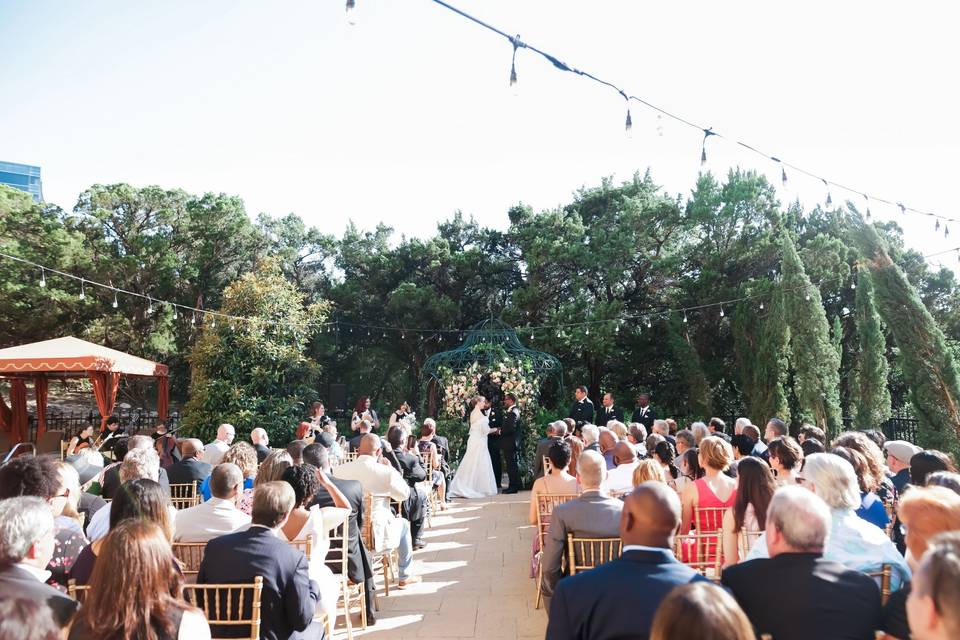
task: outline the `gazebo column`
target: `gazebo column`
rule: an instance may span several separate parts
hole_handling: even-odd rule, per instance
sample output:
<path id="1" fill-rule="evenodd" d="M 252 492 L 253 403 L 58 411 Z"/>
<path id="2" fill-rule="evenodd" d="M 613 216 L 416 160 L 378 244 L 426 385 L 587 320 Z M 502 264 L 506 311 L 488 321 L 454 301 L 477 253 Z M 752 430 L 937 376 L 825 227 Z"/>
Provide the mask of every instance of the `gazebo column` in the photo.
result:
<path id="1" fill-rule="evenodd" d="M 101 431 L 105 431 L 107 419 L 112 415 L 115 406 L 119 384 L 120 374 L 115 373 L 96 371 L 89 371 L 88 375 L 91 380 L 98 409 L 101 416 Z"/>
<path id="2" fill-rule="evenodd" d="M 10 408 L 1 394 L 0 395 L 0 431 L 7 432 L 12 431 L 12 413 Z"/>
<path id="3" fill-rule="evenodd" d="M 15 444 L 27 441 L 28 424 L 27 409 L 27 395 L 25 382 L 20 379 L 15 379 L 11 381 L 11 402 L 12 418 L 11 422 L 12 428 L 12 443 Z"/>
<path id="4" fill-rule="evenodd" d="M 157 408 L 158 420 L 162 422 L 166 422 L 169 405 L 169 380 L 168 376 L 159 376 L 157 379 L 158 387 Z"/>
<path id="5" fill-rule="evenodd" d="M 36 404 L 37 418 L 37 433 L 36 437 L 38 442 L 46 430 L 45 416 L 47 407 L 48 387 L 48 379 L 44 375 L 39 375 L 34 378 L 34 387 Z"/>

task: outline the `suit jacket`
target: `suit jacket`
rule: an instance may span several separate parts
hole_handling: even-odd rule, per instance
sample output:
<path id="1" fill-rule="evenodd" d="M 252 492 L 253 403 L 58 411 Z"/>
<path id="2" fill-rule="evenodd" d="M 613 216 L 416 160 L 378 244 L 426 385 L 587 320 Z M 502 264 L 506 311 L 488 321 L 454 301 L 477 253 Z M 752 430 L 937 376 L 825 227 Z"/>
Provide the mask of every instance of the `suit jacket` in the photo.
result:
<path id="1" fill-rule="evenodd" d="M 373 576 L 372 565 L 360 535 L 363 525 L 363 488 L 360 482 L 353 480 L 347 480 L 329 476 L 332 483 L 344 494 L 351 508 L 351 513 L 348 520 L 347 535 L 348 576 L 353 583 L 360 583 Z M 312 504 L 321 507 L 331 507 L 335 506 L 332 498 L 327 490 L 321 486 Z"/>
<path id="2" fill-rule="evenodd" d="M 616 420 L 620 422 L 624 422 L 624 412 L 622 408 L 615 406 L 610 408 L 602 407 L 597 411 L 597 419 L 595 423 L 599 426 L 606 426 L 609 421 Z"/>
<path id="3" fill-rule="evenodd" d="M 427 478 L 427 473 L 420 458 L 412 453 L 397 451 L 393 451 L 394 455 L 400 468 L 400 471 L 409 486 L 413 486 L 418 483 L 423 481 Z"/>
<path id="4" fill-rule="evenodd" d="M 262 463 L 269 455 L 271 452 L 270 448 L 258 443 L 259 444 L 253 445 L 257 453 L 258 463 Z"/>
<path id="5" fill-rule="evenodd" d="M 879 588 L 873 578 L 813 553 L 790 553 L 738 563 L 724 570 L 721 581 L 733 594 L 754 626 L 757 634 L 768 633 L 778 640 L 796 640 L 818 638 L 871 640 L 881 624 L 881 605 Z M 769 587 L 774 584 L 780 585 L 775 590 Z"/>
<path id="6" fill-rule="evenodd" d="M 644 639 L 648 638 L 654 614 L 664 598 L 676 586 L 707 579 L 692 569 L 676 560 L 669 549 L 627 550 L 622 557 L 585 572 L 561 580 L 557 585 L 552 599 L 545 640 L 598 640 L 631 638 Z"/>
<path id="7" fill-rule="evenodd" d="M 353 437 L 349 440 L 348 445 L 348 452 L 356 452 L 360 445 L 362 438 L 362 434 Z"/>
<path id="8" fill-rule="evenodd" d="M 649 433 L 654 421 L 656 418 L 655 412 L 652 406 L 648 405 L 644 409 L 638 408 L 640 407 L 635 408 L 631 417 L 631 422 L 635 422 L 643 424 Z"/>
<path id="9" fill-rule="evenodd" d="M 184 484 L 192 482 L 201 482 L 211 475 L 212 471 L 212 465 L 195 458 L 189 458 L 174 464 L 167 468 L 166 472 L 170 483 L 177 484 Z"/>
<path id="10" fill-rule="evenodd" d="M 580 537 L 619 537 L 619 530 L 623 501 L 600 494 L 598 491 L 587 491 L 575 499 L 555 507 L 552 514 L 549 531 L 541 561 L 543 580 L 543 591 L 545 596 L 551 597 L 554 587 L 561 578 L 562 556 L 567 544 L 566 537 L 568 532 Z"/>
<path id="11" fill-rule="evenodd" d="M 24 568 L 14 565 L 0 570 L 0 597 L 9 598 L 24 598 L 39 602 L 45 602 L 53 612 L 56 623 L 62 628 L 70 621 L 78 606 L 77 602 L 67 596 L 55 588 L 42 582 Z"/>
<path id="12" fill-rule="evenodd" d="M 547 455 L 550 448 L 555 443 L 560 441 L 562 439 L 552 436 L 540 440 L 536 447 L 534 459 L 534 480 L 535 480 L 544 476 L 545 472 L 543 464 L 543 457 Z"/>
<path id="13" fill-rule="evenodd" d="M 263 576 L 263 589 L 261 599 L 261 622 L 260 638 L 264 640 L 281 640 L 311 637 L 301 634 L 311 625 L 320 596 L 317 584 L 309 579 L 308 560 L 302 552 L 278 537 L 274 531 L 260 526 L 254 526 L 247 530 L 215 538 L 207 544 L 197 577 L 197 583 L 251 583 L 255 576 Z M 211 625 L 214 635 L 223 635 L 228 629 L 216 629 L 216 625 Z M 248 631 L 243 627 L 232 630 Z"/>
<path id="14" fill-rule="evenodd" d="M 120 475 L 120 464 L 107 470 L 104 474 L 104 481 L 101 490 L 101 497 L 108 499 L 114 499 L 116 492 L 121 488 Z M 170 483 L 168 471 L 161 467 L 159 470 L 158 482 L 165 490 L 168 496 L 170 494 Z"/>
<path id="15" fill-rule="evenodd" d="M 515 406 L 507 411 L 502 423 L 501 438 L 501 447 L 505 450 L 511 451 L 516 449 L 520 438 L 520 409 Z"/>
<path id="16" fill-rule="evenodd" d="M 573 419 L 576 423 L 578 427 L 584 424 L 592 422 L 594 414 L 594 406 L 590 399 L 585 397 L 582 401 L 575 401 L 572 406 L 568 417 Z"/>

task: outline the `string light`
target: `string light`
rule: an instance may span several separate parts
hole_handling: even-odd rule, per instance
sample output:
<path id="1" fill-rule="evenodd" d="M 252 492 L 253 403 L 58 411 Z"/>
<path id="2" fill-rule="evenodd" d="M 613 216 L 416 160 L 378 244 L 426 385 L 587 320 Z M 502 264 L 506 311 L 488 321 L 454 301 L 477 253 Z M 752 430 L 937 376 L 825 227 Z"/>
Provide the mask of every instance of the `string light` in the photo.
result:
<path id="1" fill-rule="evenodd" d="M 41 278 L 39 282 L 39 286 L 40 288 L 44 288 L 46 287 L 45 274 L 44 270 L 41 266 Z"/>
<path id="2" fill-rule="evenodd" d="M 84 299 L 85 301 L 85 290 L 84 285 L 85 281 L 81 278 L 81 290 L 79 296 L 79 300 L 83 301 Z"/>
<path id="3" fill-rule="evenodd" d="M 152 314 L 153 312 L 152 298 L 148 298 L 148 311 L 147 309 L 148 314 Z"/>
<path id="4" fill-rule="evenodd" d="M 787 186 L 788 180 L 786 172 L 782 162 L 779 158 L 773 157 L 771 159 L 780 164 L 781 172 L 781 179 L 782 187 L 786 188 Z"/>
<path id="5" fill-rule="evenodd" d="M 897 205 L 900 210 L 901 214 L 904 215 L 906 214 L 906 208 L 903 204 L 898 202 Z"/>
<path id="6" fill-rule="evenodd" d="M 762 312 L 764 309 L 764 305 L 763 301 L 760 301 L 759 306 L 759 308 Z"/>
<path id="7" fill-rule="evenodd" d="M 195 326 L 196 322 L 196 314 L 194 311 L 191 315 L 191 325 L 194 326 Z"/>
<path id="8" fill-rule="evenodd" d="M 657 113 L 657 125 L 656 130 L 658 137 L 662 137 L 664 131 L 662 119 L 662 114 Z"/>
<path id="9" fill-rule="evenodd" d="M 686 312 L 684 312 L 683 317 L 683 323 L 686 324 L 688 323 L 688 318 Z"/>
<path id="10" fill-rule="evenodd" d="M 725 317 L 725 313 L 724 309 L 722 305 L 720 305 L 719 315 L 721 318 Z"/>
<path id="11" fill-rule="evenodd" d="M 701 162 L 701 166 L 705 165 L 707 161 L 706 147 L 706 143 L 707 139 L 711 136 L 716 135 L 711 128 L 703 129 L 704 136 L 702 143 Z"/>
<path id="12" fill-rule="evenodd" d="M 523 45 L 519 38 L 519 34 L 511 39 L 511 43 L 513 47 L 511 63 L 511 69 L 509 79 L 509 86 L 514 96 L 518 95 L 519 91 L 518 83 L 518 79 L 515 66 L 516 57 L 518 48 Z"/>
<path id="13" fill-rule="evenodd" d="M 114 291 L 114 298 L 112 304 L 112 308 L 116 309 L 119 305 L 118 304 L 118 300 L 116 291 Z"/>
<path id="14" fill-rule="evenodd" d="M 356 22 L 356 7 L 355 0 L 346 0 L 346 11 L 347 23 L 351 26 L 355 26 Z"/>
<path id="15" fill-rule="evenodd" d="M 827 192 L 825 203 L 827 207 L 832 206 L 832 197 L 829 185 L 826 179 L 821 178 L 822 181 Z"/>
<path id="16" fill-rule="evenodd" d="M 646 325 L 648 329 L 652 327 L 652 322 L 650 318 L 648 316 L 646 323 Z"/>
<path id="17" fill-rule="evenodd" d="M 860 195 L 862 195 L 866 203 L 866 220 L 870 222 L 871 218 L 870 201 L 868 195 L 864 193 Z"/>
<path id="18" fill-rule="evenodd" d="M 177 320 L 178 318 L 178 313 L 177 306 L 174 304 L 170 305 L 172 306 L 173 314 L 172 313 L 173 320 Z"/>

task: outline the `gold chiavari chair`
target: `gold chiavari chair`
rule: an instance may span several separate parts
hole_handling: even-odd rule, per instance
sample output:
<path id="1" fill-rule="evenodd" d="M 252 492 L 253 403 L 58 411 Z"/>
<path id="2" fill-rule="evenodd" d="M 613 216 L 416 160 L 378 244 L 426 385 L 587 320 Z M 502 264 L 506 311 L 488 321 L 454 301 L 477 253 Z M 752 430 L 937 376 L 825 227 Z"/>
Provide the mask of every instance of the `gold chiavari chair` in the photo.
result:
<path id="1" fill-rule="evenodd" d="M 344 458 L 343 462 L 345 463 L 352 462 L 356 460 L 358 456 L 358 452 L 354 451 L 355 452 L 346 451 L 345 449 L 344 454 Z"/>
<path id="2" fill-rule="evenodd" d="M 223 636 L 217 634 L 231 631 L 240 626 L 249 626 L 250 634 L 246 637 L 252 640 L 256 640 L 260 637 L 261 611 L 260 607 L 263 584 L 263 577 L 257 576 L 251 584 L 190 584 L 183 587 L 184 598 L 191 604 L 201 609 L 210 625 L 214 640 L 220 640 Z M 233 633 L 227 633 L 228 637 L 237 638 Z"/>
<path id="3" fill-rule="evenodd" d="M 554 508 L 558 505 L 578 497 L 578 494 L 537 494 L 537 534 L 539 538 L 539 548 L 537 556 L 536 599 L 535 608 L 539 609 L 542 599 L 542 572 L 539 561 L 543 553 L 549 528 L 550 520 Z"/>
<path id="4" fill-rule="evenodd" d="M 548 456 L 544 455 L 542 458 L 542 463 L 544 475 L 549 475 L 552 471 L 552 463 Z"/>
<path id="5" fill-rule="evenodd" d="M 85 601 L 90 589 L 90 585 L 78 585 L 74 579 L 68 579 L 68 595 L 82 605 Z"/>
<path id="6" fill-rule="evenodd" d="M 190 483 L 170 484 L 171 504 L 178 510 L 189 508 L 197 505 L 201 502 L 201 497 L 198 491 L 196 481 Z"/>
<path id="7" fill-rule="evenodd" d="M 567 569 L 570 576 L 596 567 L 604 563 L 620 557 L 622 548 L 622 542 L 620 538 L 576 538 L 573 533 L 567 533 Z"/>
<path id="8" fill-rule="evenodd" d="M 427 473 L 427 477 L 422 484 L 425 492 L 428 498 L 427 521 L 428 527 L 432 527 L 432 515 L 440 510 L 442 506 L 439 495 L 439 491 L 434 486 L 433 478 L 434 466 L 436 458 L 432 449 L 428 449 L 421 452 L 422 461 Z"/>
<path id="9" fill-rule="evenodd" d="M 883 502 L 886 513 L 888 517 L 888 522 L 885 528 L 885 534 L 891 539 L 896 525 L 898 501 L 894 498 L 889 498 Z"/>
<path id="10" fill-rule="evenodd" d="M 383 569 L 385 595 L 389 596 L 390 584 L 394 576 L 399 576 L 399 554 L 397 549 L 390 549 L 383 546 L 383 540 L 378 547 L 373 525 L 373 506 L 375 500 L 384 500 L 392 502 L 389 495 L 382 494 L 364 493 L 364 522 L 362 534 L 364 542 L 372 556 L 379 560 Z"/>
<path id="11" fill-rule="evenodd" d="M 674 552 L 677 559 L 704 576 L 714 581 L 720 581 L 722 561 L 722 528 L 715 531 L 707 533 L 697 532 L 683 536 L 676 536 Z"/>
<path id="12" fill-rule="evenodd" d="M 367 627 L 366 606 L 366 594 L 362 583 L 354 583 L 349 579 L 348 570 L 348 523 L 346 522 L 332 530 L 329 535 L 330 547 L 324 563 L 339 577 L 341 593 L 338 602 L 338 607 L 342 601 L 344 621 L 347 632 L 348 640 L 352 640 L 353 634 L 351 611 L 355 603 L 360 610 L 361 626 L 364 631 Z"/>
<path id="13" fill-rule="evenodd" d="M 180 564 L 182 573 L 188 581 L 195 580 L 205 553 L 206 542 L 174 542 L 172 545 L 173 554 Z"/>
<path id="14" fill-rule="evenodd" d="M 741 529 L 738 535 L 738 548 L 740 561 L 742 561 L 746 558 L 753 546 L 763 534 L 763 531 L 756 531 Z"/>
<path id="15" fill-rule="evenodd" d="M 868 572 L 867 575 L 878 580 L 881 591 L 881 601 L 884 606 L 886 604 L 891 594 L 892 568 L 892 564 L 884 563 L 879 571 L 872 572 Z"/>
<path id="16" fill-rule="evenodd" d="M 290 545 L 298 549 L 304 553 L 308 561 L 310 560 L 314 542 L 312 534 L 306 538 L 289 541 Z"/>

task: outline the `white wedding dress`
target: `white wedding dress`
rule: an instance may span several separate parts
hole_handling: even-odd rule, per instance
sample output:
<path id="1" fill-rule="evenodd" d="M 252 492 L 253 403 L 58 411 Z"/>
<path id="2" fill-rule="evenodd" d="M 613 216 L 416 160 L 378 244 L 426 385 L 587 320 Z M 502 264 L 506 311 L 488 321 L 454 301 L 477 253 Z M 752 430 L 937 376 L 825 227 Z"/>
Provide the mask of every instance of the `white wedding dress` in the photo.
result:
<path id="1" fill-rule="evenodd" d="M 451 497 L 474 498 L 483 498 L 497 495 L 498 488 L 487 443 L 488 435 L 492 429 L 489 426 L 489 419 L 478 406 L 470 414 L 470 431 L 465 454 L 461 460 L 455 476 L 447 492 Z"/>

